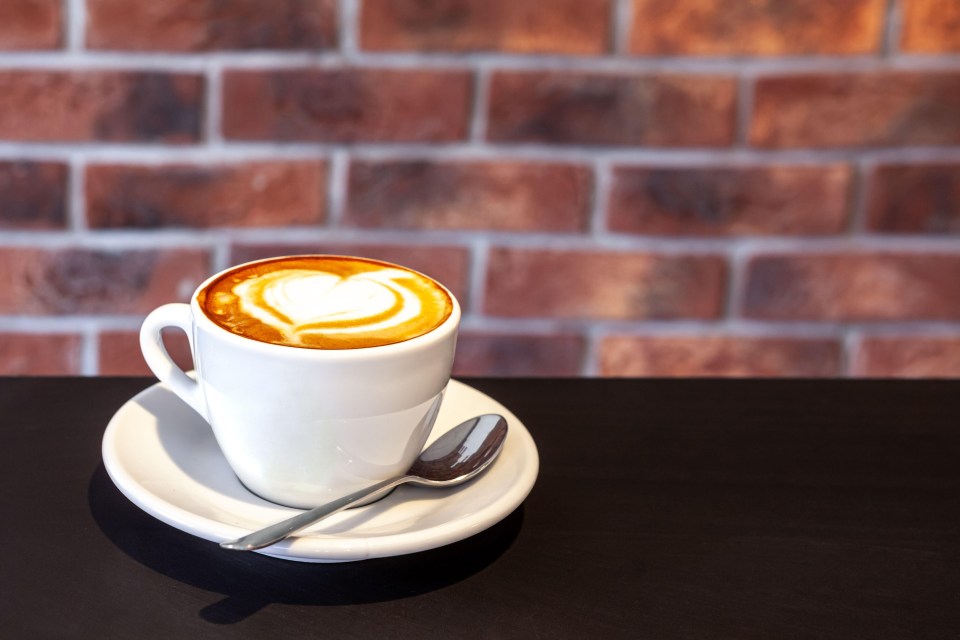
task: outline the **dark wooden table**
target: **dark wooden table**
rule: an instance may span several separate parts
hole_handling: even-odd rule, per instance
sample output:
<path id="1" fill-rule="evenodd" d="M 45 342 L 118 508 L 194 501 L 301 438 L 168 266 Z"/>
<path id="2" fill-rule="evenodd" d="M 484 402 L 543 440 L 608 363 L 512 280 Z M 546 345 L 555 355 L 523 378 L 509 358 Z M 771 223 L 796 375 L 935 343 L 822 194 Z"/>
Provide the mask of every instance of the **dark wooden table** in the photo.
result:
<path id="1" fill-rule="evenodd" d="M 463 542 L 414 555 L 339 565 L 306 565 L 227 551 L 158 522 L 127 501 L 111 483 L 100 460 L 100 438 L 110 416 L 132 395 L 152 382 L 145 379 L 0 379 L 2 442 L 0 449 L 0 638 L 651 638 L 833 638 L 960 638 L 960 381 L 467 380 L 501 401 L 523 420 L 537 441 L 541 458 L 540 478 L 524 505 L 498 525 Z"/>

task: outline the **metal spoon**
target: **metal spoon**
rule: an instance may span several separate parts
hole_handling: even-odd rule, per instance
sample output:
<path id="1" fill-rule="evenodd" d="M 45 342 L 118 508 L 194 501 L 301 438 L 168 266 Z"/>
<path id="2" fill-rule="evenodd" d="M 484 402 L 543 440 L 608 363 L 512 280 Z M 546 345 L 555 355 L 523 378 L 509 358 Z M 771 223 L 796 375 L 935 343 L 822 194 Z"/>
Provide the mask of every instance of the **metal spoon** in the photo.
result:
<path id="1" fill-rule="evenodd" d="M 503 417 L 495 414 L 486 414 L 469 419 L 444 434 L 422 452 L 418 458 L 404 475 L 386 480 L 252 533 L 235 540 L 221 543 L 222 548 L 241 551 L 256 550 L 278 542 L 314 523 L 365 499 L 374 498 L 385 493 L 399 485 L 408 482 L 431 487 L 447 487 L 462 483 L 483 471 L 500 453 L 507 434 L 507 423 Z"/>

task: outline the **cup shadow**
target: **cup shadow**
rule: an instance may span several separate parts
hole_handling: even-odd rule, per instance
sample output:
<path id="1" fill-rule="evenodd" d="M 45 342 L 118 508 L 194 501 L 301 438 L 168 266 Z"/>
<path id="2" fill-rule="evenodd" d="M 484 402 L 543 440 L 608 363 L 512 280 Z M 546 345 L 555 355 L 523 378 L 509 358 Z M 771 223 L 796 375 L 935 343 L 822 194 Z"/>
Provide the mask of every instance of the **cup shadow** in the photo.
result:
<path id="1" fill-rule="evenodd" d="M 220 549 L 215 543 L 193 536 L 162 523 L 132 504 L 113 484 L 101 462 L 91 477 L 88 487 L 88 503 L 95 522 L 109 540 L 135 561 L 174 580 L 208 591 L 223 594 L 223 599 L 198 611 L 200 617 L 213 624 L 238 623 L 271 603 L 322 606 L 374 603 L 420 595 L 460 582 L 488 567 L 510 548 L 521 530 L 524 516 L 523 504 L 499 523 L 467 539 L 439 548 L 408 555 L 334 564 L 302 563 L 272 558 L 255 553 L 233 552 Z"/>

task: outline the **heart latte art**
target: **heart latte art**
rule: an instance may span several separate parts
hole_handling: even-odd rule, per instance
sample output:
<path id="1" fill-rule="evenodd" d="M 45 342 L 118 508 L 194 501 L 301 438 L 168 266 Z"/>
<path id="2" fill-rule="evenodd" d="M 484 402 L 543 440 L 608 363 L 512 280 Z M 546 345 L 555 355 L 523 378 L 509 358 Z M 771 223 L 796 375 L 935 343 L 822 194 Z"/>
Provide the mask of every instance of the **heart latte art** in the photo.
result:
<path id="1" fill-rule="evenodd" d="M 438 284 L 425 276 L 402 267 L 372 260 L 334 256 L 298 256 L 251 263 L 227 272 L 200 291 L 198 301 L 205 314 L 218 325 L 236 334 L 259 341 L 290 346 L 323 349 L 347 349 L 379 346 L 405 341 L 429 332 L 444 322 L 451 313 L 453 305 L 450 295 Z"/>

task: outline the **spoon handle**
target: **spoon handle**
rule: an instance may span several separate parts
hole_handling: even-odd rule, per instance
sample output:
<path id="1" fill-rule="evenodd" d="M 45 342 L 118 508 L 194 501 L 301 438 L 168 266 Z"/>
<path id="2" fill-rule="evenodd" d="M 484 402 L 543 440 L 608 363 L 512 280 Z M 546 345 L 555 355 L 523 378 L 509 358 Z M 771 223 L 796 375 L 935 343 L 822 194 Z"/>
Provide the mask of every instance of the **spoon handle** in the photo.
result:
<path id="1" fill-rule="evenodd" d="M 220 547 L 231 550 L 244 551 L 256 550 L 274 544 L 307 527 L 356 503 L 368 498 L 374 498 L 385 493 L 396 486 L 409 480 L 409 476 L 402 476 L 378 483 L 317 507 L 234 540 L 220 543 Z"/>

